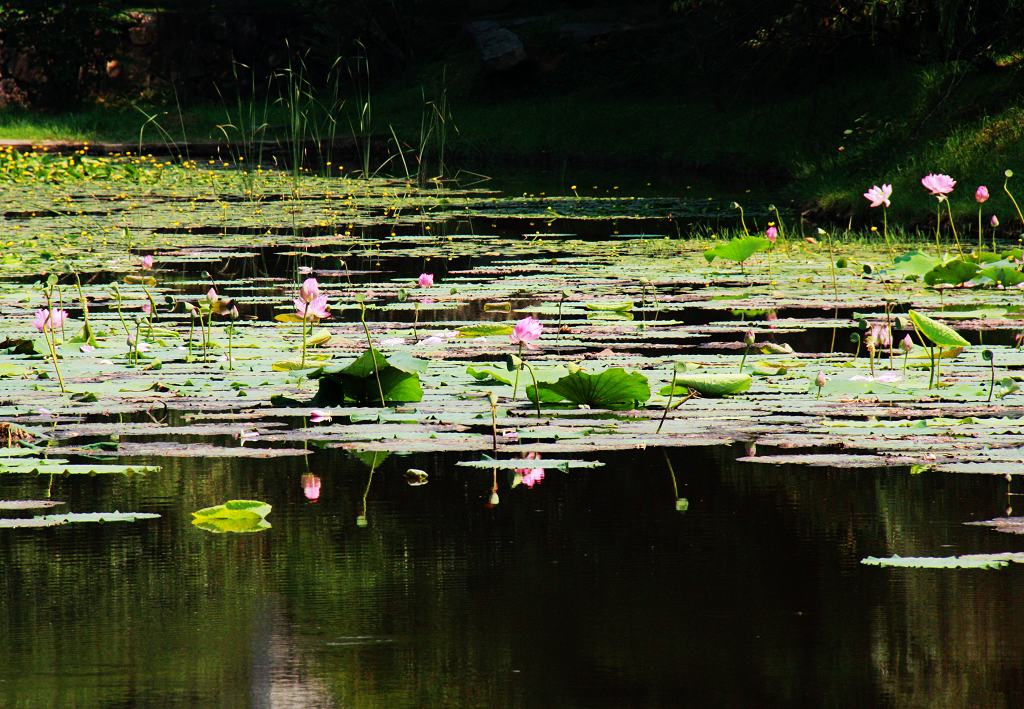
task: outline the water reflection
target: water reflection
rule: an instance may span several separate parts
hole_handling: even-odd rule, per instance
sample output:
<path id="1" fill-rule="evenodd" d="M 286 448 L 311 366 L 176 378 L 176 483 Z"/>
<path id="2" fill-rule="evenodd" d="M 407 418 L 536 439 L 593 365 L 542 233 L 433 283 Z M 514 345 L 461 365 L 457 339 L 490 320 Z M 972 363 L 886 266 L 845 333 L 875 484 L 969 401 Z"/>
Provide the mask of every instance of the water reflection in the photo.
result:
<path id="1" fill-rule="evenodd" d="M 0 535 L 0 636 L 0 706 L 522 707 L 725 706 L 1011 706 L 1024 688 L 1024 612 L 1015 597 L 1024 578 L 1017 564 L 997 572 L 865 568 L 858 561 L 866 555 L 939 555 L 1020 549 L 1018 538 L 960 523 L 999 515 L 1006 505 L 1005 479 L 976 476 L 910 476 L 900 471 L 831 471 L 733 464 L 735 449 L 631 451 L 605 456 L 605 468 L 570 473 L 548 468 L 543 485 L 510 487 L 509 471 L 455 469 L 456 455 L 354 457 L 340 450 L 319 451 L 306 460 L 162 459 L 163 472 L 145 477 L 55 478 L 52 493 L 70 509 L 154 511 L 163 516 L 149 523 L 7 531 Z M 191 511 L 229 498 L 266 500 L 273 528 L 256 535 L 211 535 L 190 527 Z M 0 499 L 45 497 L 49 479 L 0 475 Z M 409 486 L 406 475 L 411 467 L 429 475 L 429 485 Z M 312 477 L 320 478 L 317 504 L 308 504 Z M 685 515 L 676 511 L 679 498 L 689 501 Z"/>

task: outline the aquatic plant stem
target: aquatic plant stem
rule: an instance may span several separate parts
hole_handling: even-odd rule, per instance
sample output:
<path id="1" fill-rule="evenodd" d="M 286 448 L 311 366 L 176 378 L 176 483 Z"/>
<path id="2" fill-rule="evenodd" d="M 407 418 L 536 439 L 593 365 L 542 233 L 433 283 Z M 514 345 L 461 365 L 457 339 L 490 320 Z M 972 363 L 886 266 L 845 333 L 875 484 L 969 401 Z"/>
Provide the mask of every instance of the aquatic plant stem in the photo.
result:
<path id="1" fill-rule="evenodd" d="M 512 400 L 515 401 L 517 397 L 519 375 L 522 364 L 523 343 L 520 341 L 518 352 L 518 362 L 515 367 L 514 385 L 513 389 Z"/>
<path id="2" fill-rule="evenodd" d="M 1005 176 L 1003 188 L 1005 193 L 1007 194 L 1014 206 L 1020 220 L 1024 225 L 1024 216 L 1018 203 L 1008 188 L 1008 179 L 1012 176 L 1012 172 L 1008 171 Z"/>
<path id="3" fill-rule="evenodd" d="M 941 211 L 941 204 L 937 204 L 935 241 L 936 241 L 936 256 L 941 259 L 942 255 L 942 250 L 940 242 Z"/>
<path id="4" fill-rule="evenodd" d="M 494 458 L 497 458 L 498 445 L 497 440 L 497 420 L 496 416 L 497 412 L 497 400 L 493 393 L 488 393 L 487 396 L 490 406 L 492 429 L 492 450 Z"/>
<path id="5" fill-rule="evenodd" d="M 191 363 L 193 359 L 193 339 L 195 323 L 195 312 L 190 310 L 190 326 L 188 340 L 188 349 L 187 362 Z"/>
<path id="6" fill-rule="evenodd" d="M 126 336 L 130 336 L 130 331 L 124 319 L 122 308 L 122 297 L 118 286 L 114 283 L 113 289 L 115 294 L 116 310 L 121 324 L 125 332 Z"/>
<path id="7" fill-rule="evenodd" d="M 895 254 L 889 238 L 887 226 L 887 208 L 883 206 L 883 234 L 890 256 L 891 261 L 895 261 Z"/>
<path id="8" fill-rule="evenodd" d="M 413 328 L 414 340 L 418 340 L 418 330 L 419 308 L 419 302 L 414 300 L 414 319 Z"/>
<path id="9" fill-rule="evenodd" d="M 995 380 L 995 373 L 994 356 L 992 356 L 990 351 L 986 351 L 990 353 L 988 359 L 990 366 L 990 389 L 987 401 L 989 403 L 991 403 L 993 397 Z"/>
<path id="10" fill-rule="evenodd" d="M 304 368 L 306 355 L 307 343 L 308 310 L 309 304 L 310 303 L 306 302 L 304 306 L 302 322 L 302 340 L 301 353 L 300 368 Z"/>
<path id="11" fill-rule="evenodd" d="M 830 352 L 835 352 L 835 343 L 837 332 L 838 310 L 838 288 L 835 267 L 835 259 L 831 232 L 827 232 L 828 237 L 827 241 L 829 252 L 829 261 L 831 278 L 833 287 L 834 307 L 834 323 L 830 347 Z"/>
<path id="12" fill-rule="evenodd" d="M 83 293 L 79 276 L 78 271 L 74 272 L 76 283 L 84 324 L 83 329 L 84 337 L 86 344 L 94 345 L 95 340 L 91 326 L 87 301 Z"/>
<path id="13" fill-rule="evenodd" d="M 949 199 L 947 198 L 943 200 L 946 204 L 951 228 L 956 246 L 962 260 L 966 260 L 963 250 L 959 241 L 958 235 L 956 230 Z"/>
<path id="14" fill-rule="evenodd" d="M 234 371 L 233 360 L 233 342 L 234 324 L 230 322 L 227 327 L 228 335 L 228 371 Z"/>
<path id="15" fill-rule="evenodd" d="M 63 395 L 66 391 L 59 365 L 55 344 L 55 333 L 50 325 L 53 311 L 51 299 L 51 292 L 48 288 L 45 293 L 47 308 L 47 316 L 43 326 L 43 334 L 49 348 L 57 377 L 60 390 Z M 46 336 L 49 328 L 50 335 Z"/>
<path id="16" fill-rule="evenodd" d="M 376 354 L 373 348 L 371 336 L 365 318 L 365 306 L 364 302 L 360 300 L 360 319 L 367 341 L 372 363 L 381 404 L 383 408 L 386 404 L 380 378 L 379 370 L 376 358 Z"/>
<path id="17" fill-rule="evenodd" d="M 44 327 L 43 333 L 49 349 L 58 381 L 59 387 L 62 394 L 67 392 L 66 391 L 58 362 L 58 357 L 53 339 L 54 335 L 51 329 L 49 337 L 47 331 Z"/>
<path id="18" fill-rule="evenodd" d="M 536 410 L 538 421 L 542 417 L 540 405 L 540 394 L 539 389 L 533 368 L 529 363 L 522 359 L 522 365 L 526 367 L 530 374 L 534 387 L 534 401 L 536 406 Z"/>
<path id="19" fill-rule="evenodd" d="M 978 212 L 978 247 L 979 255 L 983 247 L 983 235 L 982 212 L 982 206 L 979 205 Z"/>
<path id="20" fill-rule="evenodd" d="M 662 416 L 656 431 L 656 434 L 660 434 L 662 428 L 667 417 L 667 413 L 671 407 L 677 377 L 677 373 L 674 365 L 673 365 L 669 396 Z"/>

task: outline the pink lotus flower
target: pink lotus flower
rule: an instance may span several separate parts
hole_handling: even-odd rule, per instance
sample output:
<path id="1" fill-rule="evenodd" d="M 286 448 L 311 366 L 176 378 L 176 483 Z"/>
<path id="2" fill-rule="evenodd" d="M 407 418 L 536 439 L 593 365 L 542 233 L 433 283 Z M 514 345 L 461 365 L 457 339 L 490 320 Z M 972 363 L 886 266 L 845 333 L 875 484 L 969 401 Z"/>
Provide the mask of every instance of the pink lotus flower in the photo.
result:
<path id="1" fill-rule="evenodd" d="M 884 184 L 880 186 L 872 186 L 863 196 L 871 202 L 870 207 L 875 208 L 883 205 L 887 208 L 891 205 L 890 198 L 892 194 L 892 184 Z"/>
<path id="2" fill-rule="evenodd" d="M 295 298 L 294 303 L 297 315 L 301 320 L 309 321 L 325 319 L 330 317 L 330 313 L 326 295 L 318 295 L 310 301 L 306 301 L 301 298 Z"/>
<path id="3" fill-rule="evenodd" d="M 541 335 L 543 328 L 542 324 L 535 318 L 531 316 L 527 316 L 516 323 L 510 336 L 510 339 L 513 344 L 523 344 L 532 349 L 537 347 L 531 344 L 532 341 L 538 339 Z"/>
<path id="4" fill-rule="evenodd" d="M 769 226 L 765 233 L 765 237 L 767 238 L 769 242 L 774 243 L 776 242 L 778 235 L 778 229 L 774 226 Z"/>
<path id="5" fill-rule="evenodd" d="M 43 309 L 37 311 L 33 323 L 34 328 L 41 333 L 45 330 L 53 331 L 61 328 L 69 318 L 68 312 L 54 308 L 49 310 Z"/>
<path id="6" fill-rule="evenodd" d="M 141 268 L 145 270 L 152 270 L 154 263 L 154 257 L 151 255 L 147 255 L 141 258 Z"/>
<path id="7" fill-rule="evenodd" d="M 514 471 L 520 475 L 520 482 L 528 488 L 531 488 L 543 480 L 545 476 L 545 470 L 542 466 L 535 468 L 519 468 Z M 541 454 L 534 452 L 530 452 L 525 455 L 524 460 L 540 460 Z"/>
<path id="8" fill-rule="evenodd" d="M 142 305 L 141 309 L 144 314 L 149 315 L 150 315 L 152 311 L 152 307 L 150 303 L 147 302 Z"/>
<path id="9" fill-rule="evenodd" d="M 990 225 L 993 229 L 998 227 L 1000 223 L 996 215 L 994 214 L 993 214 L 990 220 Z"/>
<path id="10" fill-rule="evenodd" d="M 874 323 L 870 329 L 870 335 L 873 339 L 876 346 L 880 348 L 889 348 L 892 344 L 892 339 L 890 330 L 885 323 Z"/>
<path id="11" fill-rule="evenodd" d="M 417 282 L 419 287 L 423 288 L 434 287 L 434 277 L 432 273 L 422 273 L 418 278 Z"/>
<path id="12" fill-rule="evenodd" d="M 975 195 L 975 198 L 978 203 L 982 204 L 988 200 L 990 196 L 987 186 L 982 185 L 977 188 Z"/>
<path id="13" fill-rule="evenodd" d="M 311 423 L 315 423 L 328 422 L 332 421 L 332 417 L 328 411 L 314 409 L 310 412 L 309 419 Z"/>
<path id="14" fill-rule="evenodd" d="M 311 474 L 304 474 L 301 478 L 301 482 L 303 489 L 304 496 L 311 502 L 317 502 L 321 493 L 321 481 L 318 476 Z"/>
<path id="15" fill-rule="evenodd" d="M 299 291 L 299 298 L 303 301 L 307 303 L 311 302 L 320 295 L 320 290 L 318 282 L 315 278 L 308 278 L 301 284 Z"/>
<path id="16" fill-rule="evenodd" d="M 957 181 L 948 175 L 942 174 L 936 174 L 932 173 L 922 178 L 921 183 L 932 195 L 942 198 L 951 193 L 954 189 Z"/>
<path id="17" fill-rule="evenodd" d="M 215 303 L 220 299 L 215 289 L 212 286 L 207 292 L 205 297 L 210 304 Z"/>

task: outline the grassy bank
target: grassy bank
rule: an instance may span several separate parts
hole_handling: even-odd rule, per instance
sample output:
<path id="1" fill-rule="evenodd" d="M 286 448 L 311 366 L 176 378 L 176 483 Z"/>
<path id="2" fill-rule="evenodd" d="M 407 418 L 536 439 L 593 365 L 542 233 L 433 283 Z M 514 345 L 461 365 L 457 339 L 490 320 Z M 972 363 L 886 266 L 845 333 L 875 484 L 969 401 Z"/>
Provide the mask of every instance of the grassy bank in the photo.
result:
<path id="1" fill-rule="evenodd" d="M 1014 209 L 1001 190 L 1004 168 L 1024 173 L 1024 85 L 1017 63 L 1008 59 L 983 69 L 950 63 L 936 66 L 891 65 L 888 71 L 849 72 L 817 87 L 784 91 L 763 87 L 756 92 L 711 93 L 685 87 L 677 92 L 651 91 L 621 75 L 599 83 L 574 82 L 565 77 L 532 85 L 529 77 L 510 87 L 487 85 L 476 68 L 446 72 L 444 89 L 451 113 L 443 123 L 449 165 L 470 164 L 493 171 L 560 162 L 573 166 L 706 172 L 777 192 L 779 196 L 838 219 L 868 220 L 874 218 L 861 194 L 869 185 L 890 182 L 895 186 L 890 219 L 923 224 L 934 218 L 935 201 L 918 184 L 922 174 L 944 171 L 961 181 L 952 206 L 961 219 L 976 219 L 976 206 L 970 196 L 978 184 L 988 184 L 994 197 L 984 210 L 1008 223 Z M 92 109 L 58 115 L 4 113 L 0 118 L 0 138 L 59 139 L 132 142 L 143 139 L 206 140 L 224 137 L 216 125 L 230 122 L 234 106 L 206 105 L 184 108 Z M 414 154 L 423 142 L 424 118 L 432 115 L 441 95 L 441 65 L 430 66 L 378 90 L 371 98 L 374 132 L 392 141 L 392 134 Z M 270 134 L 283 134 L 289 118 L 284 106 L 271 101 L 266 104 Z M 360 106 L 350 100 L 338 120 L 338 135 L 348 136 Z M 429 140 L 435 151 L 442 125 L 435 121 Z M 400 171 L 396 160 L 387 168 Z M 147 124 L 147 115 L 160 116 Z"/>

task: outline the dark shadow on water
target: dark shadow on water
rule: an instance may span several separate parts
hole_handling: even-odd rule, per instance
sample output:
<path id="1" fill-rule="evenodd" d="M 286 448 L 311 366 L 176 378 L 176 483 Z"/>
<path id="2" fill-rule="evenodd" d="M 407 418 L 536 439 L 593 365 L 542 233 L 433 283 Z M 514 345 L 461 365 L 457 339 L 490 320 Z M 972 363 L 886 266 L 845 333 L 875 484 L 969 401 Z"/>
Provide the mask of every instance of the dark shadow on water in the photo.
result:
<path id="1" fill-rule="evenodd" d="M 159 521 L 46 530 L 5 530 L 0 537 L 0 585 L 8 612 L 1 616 L 0 695 L 11 706 L 408 706 L 523 707 L 920 705 L 1011 706 L 1024 687 L 1019 668 L 1024 655 L 1024 613 L 1015 599 L 1024 571 L 921 571 L 869 568 L 858 561 L 870 555 L 943 555 L 1019 549 L 1016 538 L 960 524 L 1004 513 L 1005 481 L 981 476 L 910 476 L 899 470 L 839 471 L 735 464 L 737 449 L 670 451 L 679 494 L 690 506 L 679 513 L 670 473 L 660 450 L 607 454 L 604 468 L 569 474 L 550 469 L 538 487 L 510 489 L 508 474 L 498 473 L 498 506 L 488 506 L 493 474 L 453 466 L 470 455 L 390 456 L 373 471 L 343 451 L 321 451 L 306 461 L 157 460 L 166 469 L 145 478 L 70 478 L 54 480 L 52 494 L 73 509 L 159 511 Z M 234 496 L 271 502 L 271 530 L 253 535 L 212 535 L 190 526 L 190 511 Z M 0 499 L 44 495 L 46 479 L 0 476 Z M 312 504 L 303 496 L 302 475 L 313 473 L 321 480 L 320 500 Z M 411 466 L 428 471 L 429 484 L 410 488 L 403 473 Z"/>

